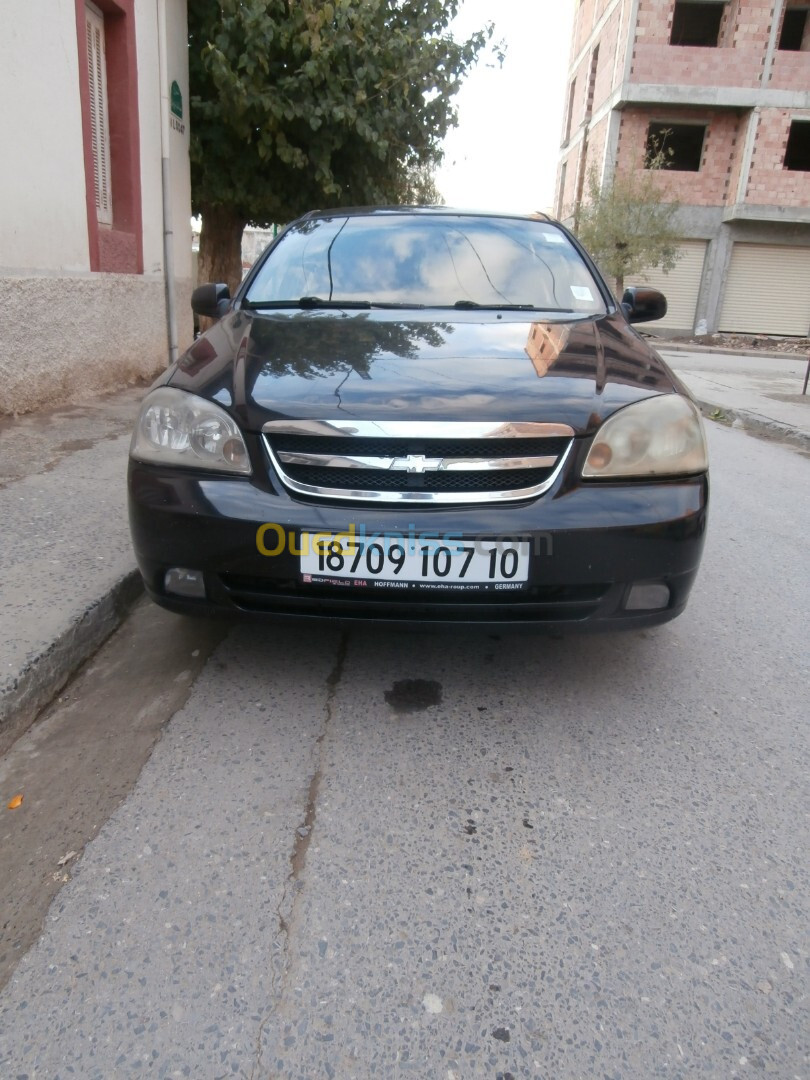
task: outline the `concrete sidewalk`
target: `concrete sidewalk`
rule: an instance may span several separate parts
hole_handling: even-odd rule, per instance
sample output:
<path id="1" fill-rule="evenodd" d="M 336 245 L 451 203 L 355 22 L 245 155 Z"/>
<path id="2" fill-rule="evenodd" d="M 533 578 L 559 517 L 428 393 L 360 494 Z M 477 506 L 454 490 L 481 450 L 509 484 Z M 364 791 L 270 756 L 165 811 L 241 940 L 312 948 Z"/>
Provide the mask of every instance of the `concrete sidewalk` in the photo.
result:
<path id="1" fill-rule="evenodd" d="M 129 604 L 141 592 L 128 532 L 125 481 L 130 436 L 143 388 L 98 398 L 83 406 L 67 406 L 17 418 L 0 418 L 0 724 L 0 752 L 7 748 L 118 624 Z"/>
<path id="2" fill-rule="evenodd" d="M 810 391 L 806 396 L 801 393 L 808 357 L 785 355 L 767 357 L 673 350 L 656 343 L 659 352 L 701 405 L 704 414 L 722 413 L 718 418 L 755 434 L 772 437 L 810 451 Z"/>
<path id="3" fill-rule="evenodd" d="M 0 418 L 0 754 L 16 738 L 119 623 L 141 588 L 128 533 L 125 480 L 130 435 L 143 389 L 133 389 L 76 406 L 68 406 L 15 419 Z M 806 361 L 799 357 L 755 357 L 675 351 L 659 350 L 709 415 L 719 410 L 720 417 L 755 433 L 787 441 L 810 451 L 810 396 L 800 395 Z"/>

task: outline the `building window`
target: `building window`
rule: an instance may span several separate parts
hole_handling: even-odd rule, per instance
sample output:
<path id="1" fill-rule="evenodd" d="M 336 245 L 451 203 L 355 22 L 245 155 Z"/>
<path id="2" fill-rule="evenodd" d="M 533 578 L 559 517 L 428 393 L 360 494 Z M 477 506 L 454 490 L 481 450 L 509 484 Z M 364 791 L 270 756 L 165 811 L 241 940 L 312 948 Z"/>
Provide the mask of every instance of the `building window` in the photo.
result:
<path id="1" fill-rule="evenodd" d="M 138 111 L 138 62 L 135 33 L 134 0 L 75 0 L 78 68 L 86 194 L 89 264 L 92 271 L 119 273 L 143 273 L 143 238 L 140 171 L 140 141 Z"/>
<path id="2" fill-rule="evenodd" d="M 804 45 L 808 11 L 804 8 L 792 7 L 785 11 L 778 47 L 780 50 L 799 51 L 810 48 L 810 43 Z"/>
<path id="3" fill-rule="evenodd" d="M 103 14 L 93 5 L 85 4 L 85 26 L 87 46 L 88 81 L 89 87 L 91 139 L 96 210 L 98 222 L 110 225 L 113 221 L 110 156 L 109 115 L 107 84 L 106 49 Z"/>
<path id="4" fill-rule="evenodd" d="M 557 209 L 557 217 L 562 218 L 564 211 L 564 203 L 566 186 L 567 170 L 567 162 L 563 162 L 560 171 L 560 178 L 558 198 Z"/>
<path id="5" fill-rule="evenodd" d="M 784 168 L 793 171 L 810 171 L 810 121 L 792 121 L 789 132 L 784 161 Z"/>
<path id="6" fill-rule="evenodd" d="M 597 44 L 593 50 L 591 58 L 587 91 L 586 110 L 586 116 L 590 118 L 593 106 L 596 77 L 598 68 L 599 52 L 599 45 Z"/>
<path id="7" fill-rule="evenodd" d="M 570 83 L 569 91 L 567 115 L 564 142 L 568 141 L 570 137 L 572 125 L 574 104 L 576 87 L 576 78 Z"/>
<path id="8" fill-rule="evenodd" d="M 676 171 L 699 171 L 707 126 L 703 124 L 694 124 L 653 122 L 648 125 L 647 135 L 645 167 L 649 168 L 652 161 L 662 152 L 665 158 L 665 168 Z"/>
<path id="9" fill-rule="evenodd" d="M 683 46 L 716 47 L 719 41 L 720 28 L 725 6 L 723 2 L 694 2 L 694 0 L 676 0 L 674 11 L 670 41 L 670 45 Z"/>

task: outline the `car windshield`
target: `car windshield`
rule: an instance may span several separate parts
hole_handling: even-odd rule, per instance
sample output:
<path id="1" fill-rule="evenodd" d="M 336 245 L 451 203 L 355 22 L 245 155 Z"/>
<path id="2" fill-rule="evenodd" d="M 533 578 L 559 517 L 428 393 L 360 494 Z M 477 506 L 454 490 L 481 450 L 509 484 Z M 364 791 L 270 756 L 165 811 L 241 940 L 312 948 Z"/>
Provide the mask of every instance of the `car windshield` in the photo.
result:
<path id="1" fill-rule="evenodd" d="M 550 223 L 521 219 L 451 215 L 425 216 L 395 213 L 364 216 L 333 216 L 304 220 L 283 235 L 260 267 L 246 294 L 246 306 L 369 306 L 522 309 L 597 314 L 606 312 L 602 296 L 585 262 L 562 230 Z"/>

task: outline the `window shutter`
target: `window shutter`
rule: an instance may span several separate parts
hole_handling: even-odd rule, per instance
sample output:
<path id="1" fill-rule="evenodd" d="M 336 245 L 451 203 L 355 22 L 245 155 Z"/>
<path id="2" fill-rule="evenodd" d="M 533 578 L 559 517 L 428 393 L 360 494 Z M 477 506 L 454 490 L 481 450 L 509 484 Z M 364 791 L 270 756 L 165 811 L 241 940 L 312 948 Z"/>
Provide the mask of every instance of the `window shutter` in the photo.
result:
<path id="1" fill-rule="evenodd" d="M 110 172 L 109 128 L 104 27 L 103 14 L 88 3 L 85 8 L 90 102 L 91 132 L 96 208 L 99 223 L 112 224 L 112 202 Z"/>

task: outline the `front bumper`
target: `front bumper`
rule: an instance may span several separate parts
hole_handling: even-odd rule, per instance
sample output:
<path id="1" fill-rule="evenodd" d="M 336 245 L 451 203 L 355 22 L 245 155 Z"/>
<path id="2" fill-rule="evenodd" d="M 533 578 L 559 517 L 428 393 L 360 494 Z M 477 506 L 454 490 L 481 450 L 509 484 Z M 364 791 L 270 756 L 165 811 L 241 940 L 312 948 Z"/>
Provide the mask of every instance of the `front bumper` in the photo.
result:
<path id="1" fill-rule="evenodd" d="M 683 610 L 698 569 L 705 533 L 708 490 L 707 476 L 662 481 L 586 484 L 561 477 L 555 487 L 537 500 L 513 505 L 399 509 L 339 506 L 294 499 L 262 478 L 234 478 L 129 462 L 129 511 L 133 545 L 147 592 L 158 603 L 174 611 L 208 615 L 227 613 L 281 619 L 371 620 L 399 624 L 534 626 L 552 631 L 637 628 L 669 621 Z M 346 532 L 352 524 L 367 534 L 393 532 L 473 538 L 517 537 L 531 541 L 529 583 L 522 592 L 404 594 L 380 588 L 365 590 L 344 586 L 302 585 L 299 571 L 300 532 Z M 164 585 L 165 572 L 175 566 L 203 572 L 207 597 L 194 600 L 166 593 Z M 653 610 L 625 610 L 630 586 L 640 583 L 665 583 L 670 591 L 667 607 Z M 268 522 L 280 526 L 294 541 L 276 556 L 261 555 L 257 543 L 257 529 Z"/>

